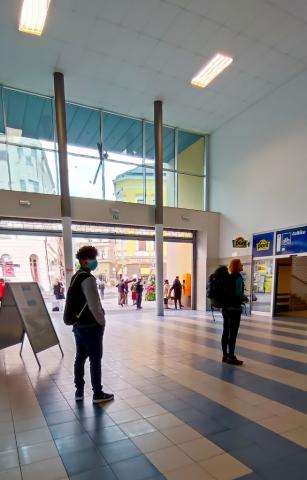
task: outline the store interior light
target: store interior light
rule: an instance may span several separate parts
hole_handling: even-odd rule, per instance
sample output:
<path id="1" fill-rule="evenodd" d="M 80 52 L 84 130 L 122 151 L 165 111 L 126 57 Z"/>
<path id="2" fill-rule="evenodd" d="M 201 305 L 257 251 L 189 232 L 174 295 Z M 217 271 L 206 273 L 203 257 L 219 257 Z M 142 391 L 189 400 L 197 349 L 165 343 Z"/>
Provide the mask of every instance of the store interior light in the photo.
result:
<path id="1" fill-rule="evenodd" d="M 19 27 L 19 31 L 34 35 L 40 36 L 42 34 L 51 0 L 23 0 L 23 4 L 21 12 Z"/>
<path id="2" fill-rule="evenodd" d="M 233 58 L 224 55 L 220 53 L 217 53 L 202 69 L 191 81 L 192 85 L 197 87 L 204 88 L 210 84 L 217 76 L 233 62 Z"/>

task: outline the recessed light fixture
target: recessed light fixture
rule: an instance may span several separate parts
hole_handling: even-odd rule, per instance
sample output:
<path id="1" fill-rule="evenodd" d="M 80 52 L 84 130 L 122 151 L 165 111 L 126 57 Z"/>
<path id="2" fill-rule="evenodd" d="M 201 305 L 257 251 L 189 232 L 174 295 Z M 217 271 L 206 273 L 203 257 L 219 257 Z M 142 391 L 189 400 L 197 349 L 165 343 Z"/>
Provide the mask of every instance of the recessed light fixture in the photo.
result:
<path id="1" fill-rule="evenodd" d="M 23 4 L 21 12 L 19 27 L 19 31 L 34 35 L 40 36 L 42 34 L 51 0 L 23 0 Z"/>
<path id="2" fill-rule="evenodd" d="M 203 68 L 191 81 L 192 85 L 197 87 L 204 88 L 210 84 L 217 76 L 233 62 L 233 58 L 224 55 L 220 53 L 217 53 Z"/>

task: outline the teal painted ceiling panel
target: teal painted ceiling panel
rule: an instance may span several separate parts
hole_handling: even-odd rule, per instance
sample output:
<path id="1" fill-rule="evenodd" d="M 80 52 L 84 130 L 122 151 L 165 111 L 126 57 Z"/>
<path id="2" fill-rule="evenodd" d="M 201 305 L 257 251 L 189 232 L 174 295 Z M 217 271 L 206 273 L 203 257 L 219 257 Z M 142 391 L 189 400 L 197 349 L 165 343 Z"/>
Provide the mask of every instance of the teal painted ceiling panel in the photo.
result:
<path id="1" fill-rule="evenodd" d="M 0 134 L 3 133 L 1 134 L 5 133 L 4 118 L 3 107 L 2 96 L 3 92 L 2 91 L 2 87 L 0 87 L 0 98 L 1 102 L 0 103 Z"/>
<path id="2" fill-rule="evenodd" d="M 183 131 L 179 131 L 178 134 L 178 153 L 180 153 L 188 148 L 193 144 L 197 142 L 200 138 L 204 138 L 200 135 Z"/>
<path id="3" fill-rule="evenodd" d="M 175 129 L 168 127 L 163 126 L 163 163 L 171 164 L 174 165 L 174 148 L 175 143 L 174 130 Z M 146 159 L 155 159 L 154 140 L 154 127 L 153 123 L 148 122 L 146 125 Z"/>
<path id="4" fill-rule="evenodd" d="M 109 113 L 103 113 L 103 149 L 109 152 L 121 153 L 132 156 L 142 157 L 142 121 Z"/>
<path id="5" fill-rule="evenodd" d="M 23 138 L 24 137 L 41 140 L 48 140 L 52 141 L 54 137 L 53 112 L 51 99 L 21 92 L 3 88 L 3 99 L 6 118 L 6 123 L 8 127 L 21 130 Z"/>
<path id="6" fill-rule="evenodd" d="M 66 103 L 66 112 L 67 136 L 68 144 L 81 147 L 97 149 L 97 145 L 100 141 L 100 128 L 101 118 L 100 111 L 68 103 Z"/>

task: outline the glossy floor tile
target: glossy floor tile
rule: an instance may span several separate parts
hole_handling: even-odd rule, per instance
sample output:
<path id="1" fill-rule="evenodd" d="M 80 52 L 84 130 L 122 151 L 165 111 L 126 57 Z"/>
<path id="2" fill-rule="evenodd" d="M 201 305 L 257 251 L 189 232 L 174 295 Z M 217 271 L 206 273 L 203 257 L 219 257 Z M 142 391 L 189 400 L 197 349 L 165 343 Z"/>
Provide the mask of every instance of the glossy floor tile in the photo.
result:
<path id="1" fill-rule="evenodd" d="M 216 322 L 199 312 L 176 312 L 170 310 L 164 318 L 156 318 L 151 308 L 143 311 L 108 312 L 104 344 L 103 377 L 105 391 L 115 392 L 115 402 L 102 406 L 92 406 L 88 367 L 86 371 L 85 401 L 77 404 L 74 399 L 73 374 L 74 344 L 71 329 L 63 325 L 60 313 L 52 316 L 65 354 L 63 360 L 56 347 L 41 353 L 42 370 L 38 369 L 30 349 L 25 345 L 23 361 L 19 356 L 18 345 L 0 352 L 0 480 L 157 480 L 165 478 L 171 480 L 268 480 L 306 480 L 307 458 L 307 322 L 291 318 L 271 320 L 263 317 L 243 318 L 238 340 L 238 355 L 245 361 L 242 369 L 221 363 L 220 339 L 222 324 L 219 315 Z"/>

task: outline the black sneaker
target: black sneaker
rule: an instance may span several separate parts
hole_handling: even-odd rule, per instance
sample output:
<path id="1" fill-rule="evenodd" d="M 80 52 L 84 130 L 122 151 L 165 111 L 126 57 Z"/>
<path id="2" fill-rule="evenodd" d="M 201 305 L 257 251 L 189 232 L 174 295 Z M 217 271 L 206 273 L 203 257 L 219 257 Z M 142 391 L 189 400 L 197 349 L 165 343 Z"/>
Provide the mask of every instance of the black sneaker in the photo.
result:
<path id="1" fill-rule="evenodd" d="M 227 355 L 223 355 L 222 360 L 223 363 L 226 363 L 228 359 L 228 356 Z"/>
<path id="2" fill-rule="evenodd" d="M 75 401 L 83 401 L 84 399 L 84 394 L 83 390 L 76 390 L 75 395 Z"/>
<path id="3" fill-rule="evenodd" d="M 243 365 L 243 361 L 237 359 L 237 357 L 232 357 L 234 358 L 228 358 L 227 361 L 228 364 L 237 366 L 241 366 Z"/>
<path id="4" fill-rule="evenodd" d="M 104 393 L 106 392 L 100 392 L 102 393 L 93 396 L 93 404 L 104 403 L 115 400 L 114 399 L 114 394 Z"/>

